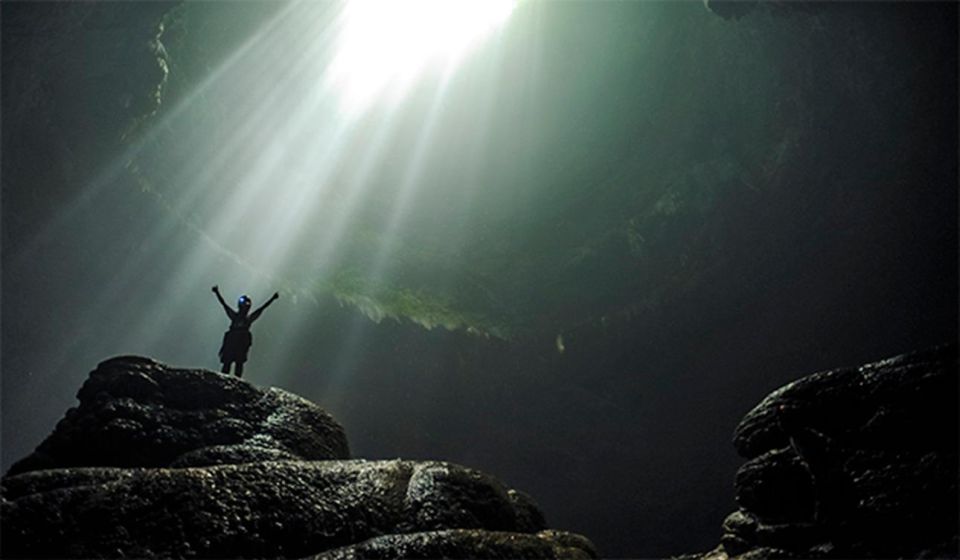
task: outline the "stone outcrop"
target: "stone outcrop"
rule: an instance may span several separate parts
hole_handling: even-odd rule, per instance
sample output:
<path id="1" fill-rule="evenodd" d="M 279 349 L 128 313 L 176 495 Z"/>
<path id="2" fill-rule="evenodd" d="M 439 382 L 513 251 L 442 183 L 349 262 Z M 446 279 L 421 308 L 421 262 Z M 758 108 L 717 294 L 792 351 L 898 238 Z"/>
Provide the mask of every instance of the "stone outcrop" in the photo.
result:
<path id="1" fill-rule="evenodd" d="M 542 513 L 528 496 L 479 471 L 444 462 L 350 460 L 343 430 L 326 412 L 308 401 L 277 389 L 258 389 L 244 381 L 210 371 L 172 368 L 143 357 L 122 357 L 102 362 L 79 391 L 80 406 L 71 410 L 35 452 L 15 465 L 2 481 L 2 553 L 4 557 L 281 558 L 491 557 L 587 558 L 597 554 L 584 537 L 547 529 Z"/>
<path id="2" fill-rule="evenodd" d="M 740 508 L 725 519 L 720 547 L 709 553 L 690 557 L 703 559 L 917 557 L 958 558 L 958 430 L 956 401 L 958 388 L 957 346 L 950 345 L 854 367 L 808 375 L 773 392 L 745 416 L 735 431 L 734 446 L 747 461 L 736 474 L 736 498 Z"/>
<path id="3" fill-rule="evenodd" d="M 577 559 L 595 558 L 594 546 L 586 539 L 577 535 L 554 531 L 542 531 L 533 535 L 502 532 L 467 530 L 449 530 L 379 537 L 354 545 L 329 551 L 316 556 L 309 560 L 351 560 L 362 558 L 392 559 L 397 558 L 447 558 L 451 559 L 470 558 L 506 559 L 515 558 L 546 558 L 557 557 Z"/>
<path id="4" fill-rule="evenodd" d="M 255 460 L 305 460 L 344 459 L 350 456 L 343 428 L 323 409 L 295 395 L 276 388 L 261 390 L 242 380 L 207 370 L 172 368 L 147 358 L 128 356 L 103 361 L 93 372 L 78 393 L 79 406 L 69 410 L 50 436 L 30 455 L 12 466 L 8 474 L 41 469 L 87 466 L 110 467 L 179 467 L 237 463 Z"/>

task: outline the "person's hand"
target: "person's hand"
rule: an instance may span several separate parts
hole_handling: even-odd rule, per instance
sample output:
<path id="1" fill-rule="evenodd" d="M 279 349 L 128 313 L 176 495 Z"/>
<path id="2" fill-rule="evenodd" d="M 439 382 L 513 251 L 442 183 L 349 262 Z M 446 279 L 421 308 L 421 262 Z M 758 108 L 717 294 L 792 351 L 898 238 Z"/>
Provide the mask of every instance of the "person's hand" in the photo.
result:
<path id="1" fill-rule="evenodd" d="M 279 299 L 279 293 L 277 292 L 275 292 L 272 297 L 273 300 Z"/>
<path id="2" fill-rule="evenodd" d="M 219 290 L 218 285 L 214 285 L 211 289 L 213 293 L 218 293 Z"/>

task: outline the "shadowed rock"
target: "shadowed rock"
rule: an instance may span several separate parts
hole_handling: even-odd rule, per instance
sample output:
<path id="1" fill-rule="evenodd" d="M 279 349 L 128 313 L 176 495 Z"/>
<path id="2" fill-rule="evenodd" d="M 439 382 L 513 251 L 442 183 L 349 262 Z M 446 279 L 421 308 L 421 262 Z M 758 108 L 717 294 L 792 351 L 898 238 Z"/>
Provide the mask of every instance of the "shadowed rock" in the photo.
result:
<path id="1" fill-rule="evenodd" d="M 544 531 L 534 534 L 523 534 L 468 530 L 449 530 L 399 535 L 390 535 L 371 539 L 358 544 L 329 551 L 313 557 L 308 560 L 391 559 L 397 558 L 420 559 L 446 558 L 453 559 L 484 558 L 496 559 L 505 558 L 551 559 L 556 558 L 582 559 L 595 558 L 596 554 L 592 544 L 586 539 L 577 535 L 554 531 Z"/>
<path id="2" fill-rule="evenodd" d="M 755 515 L 766 520 L 775 521 L 805 520 L 812 518 L 816 505 L 809 472 L 803 462 L 790 448 L 771 451 L 749 461 L 738 470 L 736 478 L 736 499 L 741 506 Z"/>
<path id="3" fill-rule="evenodd" d="M 0 510 L 0 552 L 4 557 L 45 558 L 297 558 L 320 554 L 317 558 L 402 557 L 588 558 L 597 555 L 585 537 L 547 530 L 543 515 L 530 497 L 477 470 L 443 462 L 346 460 L 348 443 L 340 426 L 318 406 L 278 389 L 259 389 L 239 379 L 209 371 L 172 368 L 146 358 L 122 357 L 102 362 L 79 391 L 80 406 L 71 410 L 33 455 L 19 462 L 2 480 L 2 506 Z"/>
<path id="4" fill-rule="evenodd" d="M 752 458 L 773 449 L 786 447 L 789 443 L 778 422 L 781 407 L 788 410 L 794 421 L 835 438 L 854 437 L 858 439 L 870 438 L 883 447 L 900 446 L 914 449 L 948 445 L 957 439 L 956 410 L 957 380 L 957 350 L 955 344 L 900 356 L 854 368 L 844 368 L 814 374 L 797 380 L 773 392 L 746 415 L 734 431 L 734 446 L 743 457 Z"/>
<path id="5" fill-rule="evenodd" d="M 521 532 L 543 531 L 542 517 L 532 525 L 528 509 L 535 507 L 492 477 L 464 467 L 441 462 L 369 461 L 356 460 L 311 462 L 299 461 L 254 463 L 197 468 L 166 469 L 75 468 L 33 472 L 5 478 L 3 485 L 4 503 L 3 517 L 4 555 L 18 557 L 109 557 L 122 555 L 144 557 L 298 557 L 387 534 L 455 528 Z"/>
<path id="6" fill-rule="evenodd" d="M 348 444 L 342 428 L 329 414 L 311 402 L 276 388 L 260 389 L 242 380 L 207 370 L 173 368 L 144 357 L 125 356 L 103 361 L 91 374 L 78 393 L 79 406 L 69 410 L 51 435 L 39 445 L 35 452 L 12 466 L 8 474 L 51 468 L 89 466 L 142 467 L 195 466 L 263 460 L 294 459 L 337 459 L 349 457 Z"/>
<path id="7" fill-rule="evenodd" d="M 734 444 L 747 461 L 736 474 L 737 503 L 742 507 L 724 522 L 720 547 L 708 553 L 687 557 L 700 559 L 913 557 L 918 558 L 958 557 L 958 482 L 957 399 L 958 377 L 957 346 L 952 344 L 859 366 L 812 374 L 774 391 L 746 415 L 735 431 Z"/>

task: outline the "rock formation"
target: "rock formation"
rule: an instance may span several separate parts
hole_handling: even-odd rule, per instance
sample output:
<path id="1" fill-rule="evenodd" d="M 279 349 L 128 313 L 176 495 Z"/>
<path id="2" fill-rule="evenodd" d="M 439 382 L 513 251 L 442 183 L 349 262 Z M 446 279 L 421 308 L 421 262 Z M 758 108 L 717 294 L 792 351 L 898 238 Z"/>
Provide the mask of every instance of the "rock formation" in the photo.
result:
<path id="1" fill-rule="evenodd" d="M 745 416 L 735 431 L 734 446 L 747 461 L 736 475 L 736 497 L 740 508 L 725 519 L 721 544 L 709 553 L 687 557 L 703 560 L 778 558 L 859 558 L 872 557 L 958 558 L 958 423 L 956 403 L 958 387 L 957 346 L 949 345 L 851 368 L 821 372 L 799 379 L 773 392 Z"/>
<path id="2" fill-rule="evenodd" d="M 7 557 L 278 558 L 321 558 L 468 557 L 591 558 L 597 553 L 584 537 L 546 529 L 543 515 L 529 497 L 476 470 L 444 462 L 350 460 L 345 433 L 331 416 L 311 402 L 276 388 L 258 389 L 244 381 L 210 371 L 172 368 L 143 357 L 114 357 L 100 364 L 78 392 L 79 406 L 68 411 L 51 435 L 29 456 L 14 465 L 2 481 L 2 555 Z"/>
<path id="3" fill-rule="evenodd" d="M 316 460 L 349 458 L 349 451 L 343 429 L 324 411 L 308 401 L 276 388 L 261 390 L 239 379 L 205 370 L 174 369 L 142 357 L 119 357 L 102 362 L 78 392 L 80 406 L 69 411 L 50 436 L 29 456 L 13 465 L 8 474 L 44 469 L 72 467 L 183 467 L 271 460 Z"/>

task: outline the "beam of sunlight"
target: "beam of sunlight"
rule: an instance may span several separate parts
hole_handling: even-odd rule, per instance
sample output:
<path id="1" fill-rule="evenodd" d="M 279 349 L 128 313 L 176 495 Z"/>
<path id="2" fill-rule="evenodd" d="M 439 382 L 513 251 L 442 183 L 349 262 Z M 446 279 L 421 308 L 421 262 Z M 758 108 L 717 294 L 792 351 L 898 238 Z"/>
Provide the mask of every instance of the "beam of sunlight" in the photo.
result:
<path id="1" fill-rule="evenodd" d="M 517 0 L 414 0 L 399 2 L 362 0 L 335 4 L 299 1 L 283 7 L 176 103 L 160 113 L 106 169 L 96 184 L 113 183 L 126 172 L 139 184 L 109 186 L 142 191 L 156 205 L 157 215 L 144 228 L 137 249 L 107 280 L 78 324 L 91 325 L 104 318 L 123 327 L 104 347 L 115 353 L 143 353 L 176 363 L 183 361 L 181 350 L 202 337 L 204 366 L 213 368 L 224 320 L 208 288 L 219 283 L 229 301 L 243 291 L 259 301 L 280 289 L 285 305 L 297 305 L 296 320 L 261 319 L 273 332 L 252 353 L 250 375 L 256 375 L 256 364 L 282 364 L 312 313 L 302 309 L 341 267 L 357 270 L 374 284 L 390 273 L 392 252 L 405 245 L 402 237 L 415 218 L 410 211 L 432 196 L 423 183 L 433 166 L 456 154 L 458 168 L 475 169 L 482 152 L 475 142 L 488 138 L 483 130 L 445 130 L 463 123 L 483 127 L 493 104 L 494 85 L 463 99 L 450 94 L 449 87 L 462 64 L 482 55 L 481 40 L 509 18 Z M 115 193 L 93 185 L 41 232 L 43 240 L 63 236 L 97 208 L 105 208 Z M 362 326 L 351 325 L 328 386 L 347 384 Z M 473 137 L 464 153 L 451 152 L 443 137 Z M 56 369 L 85 350 L 79 347 L 64 350 Z M 480 118 L 450 118 L 450 108 L 474 115 L 478 98 Z M 282 368 L 271 367 L 273 379 L 284 376 Z M 486 56 L 502 57 L 493 44 Z M 479 188 L 470 180 L 459 188 Z"/>
<path id="2" fill-rule="evenodd" d="M 406 162 L 404 174 L 399 184 L 395 199 L 384 227 L 381 244 L 373 260 L 373 268 L 368 273 L 372 282 L 377 283 L 386 273 L 389 266 L 389 256 L 399 240 L 399 230 L 407 217 L 408 211 L 416 197 L 427 152 L 432 147 L 433 134 L 444 100 L 444 94 L 453 68 L 451 64 L 446 70 L 439 86 L 435 92 L 426 117 L 426 121 L 421 128 L 410 159 Z"/>

